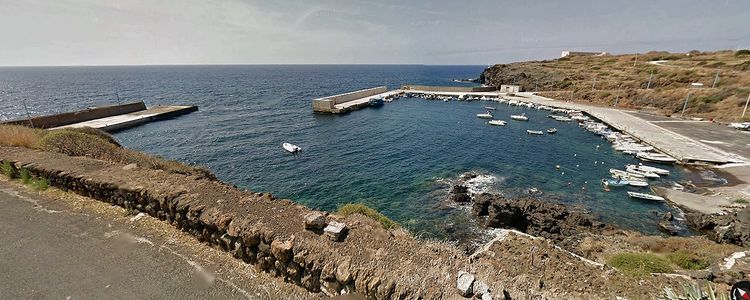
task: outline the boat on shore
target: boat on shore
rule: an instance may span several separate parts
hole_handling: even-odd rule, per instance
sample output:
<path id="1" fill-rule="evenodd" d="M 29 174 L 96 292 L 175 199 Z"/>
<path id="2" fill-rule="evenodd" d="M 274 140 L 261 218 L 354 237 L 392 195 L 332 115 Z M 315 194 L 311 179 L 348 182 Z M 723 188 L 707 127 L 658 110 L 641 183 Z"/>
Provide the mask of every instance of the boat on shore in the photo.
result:
<path id="1" fill-rule="evenodd" d="M 487 112 L 485 113 L 475 115 L 479 118 L 492 119 L 493 117 L 493 115 L 491 113 Z"/>
<path id="2" fill-rule="evenodd" d="M 547 128 L 547 133 L 549 134 L 553 134 L 557 133 L 557 129 L 555 128 L 549 128 L 548 130 Z"/>
<path id="3" fill-rule="evenodd" d="M 659 196 L 648 194 L 628 191 L 627 193 L 631 198 L 635 198 L 648 200 L 657 201 L 663 201 L 666 199 L 664 198 Z"/>
<path id="4" fill-rule="evenodd" d="M 289 143 L 283 143 L 282 146 L 285 150 L 293 154 L 302 151 L 302 148 L 296 145 Z"/>
<path id="5" fill-rule="evenodd" d="M 508 123 L 506 121 L 500 120 L 492 120 L 488 121 L 488 124 L 498 126 L 504 126 Z"/>
<path id="6" fill-rule="evenodd" d="M 544 132 L 540 130 L 526 130 L 528 134 L 533 135 L 544 135 Z"/>
<path id="7" fill-rule="evenodd" d="M 644 161 L 654 162 L 658 163 L 671 164 L 676 162 L 677 160 L 665 154 L 657 153 L 645 152 L 641 152 L 636 154 L 636 157 Z"/>
<path id="8" fill-rule="evenodd" d="M 511 115 L 511 119 L 515 120 L 524 121 L 528 121 L 528 117 L 524 115 L 526 114 L 525 113 L 520 114 L 522 115 Z"/>

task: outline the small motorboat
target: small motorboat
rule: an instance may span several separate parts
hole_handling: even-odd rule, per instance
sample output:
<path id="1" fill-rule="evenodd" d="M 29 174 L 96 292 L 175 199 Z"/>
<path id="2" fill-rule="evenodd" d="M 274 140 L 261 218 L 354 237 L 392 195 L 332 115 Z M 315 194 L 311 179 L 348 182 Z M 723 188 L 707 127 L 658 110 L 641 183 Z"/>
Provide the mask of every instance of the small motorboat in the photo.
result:
<path id="1" fill-rule="evenodd" d="M 479 114 L 475 115 L 479 118 L 492 119 L 493 117 L 493 115 L 488 112 L 482 114 Z"/>
<path id="2" fill-rule="evenodd" d="M 628 185 L 638 187 L 646 187 L 650 184 L 644 180 L 635 180 L 632 179 L 628 180 Z"/>
<path id="3" fill-rule="evenodd" d="M 555 128 L 549 128 L 551 129 L 547 129 L 547 133 L 549 134 L 553 134 L 557 133 L 557 129 Z"/>
<path id="4" fill-rule="evenodd" d="M 659 201 L 663 201 L 666 199 L 664 198 L 659 196 L 648 194 L 628 191 L 627 194 L 632 198 L 644 199 L 648 200 Z"/>
<path id="5" fill-rule="evenodd" d="M 611 179 L 603 178 L 602 181 L 602 183 L 606 186 L 620 187 L 623 186 L 627 185 L 630 183 L 626 180 L 621 178 L 615 179 Z"/>
<path id="6" fill-rule="evenodd" d="M 616 169 L 613 168 L 609 170 L 609 171 L 611 175 L 625 178 L 630 177 L 638 178 L 641 179 L 645 177 L 645 176 Z"/>
<path id="7" fill-rule="evenodd" d="M 636 154 L 636 157 L 642 160 L 652 162 L 670 164 L 675 163 L 677 160 L 665 154 L 657 153 L 641 152 Z"/>
<path id="8" fill-rule="evenodd" d="M 646 178 L 660 178 L 660 175 L 657 174 L 652 172 L 645 172 L 632 165 L 628 165 L 627 167 L 626 165 L 626 171 L 631 174 L 637 175 L 638 176 L 642 176 Z"/>
<path id="9" fill-rule="evenodd" d="M 376 99 L 371 99 L 367 102 L 369 102 L 369 106 L 374 107 L 380 107 L 384 105 L 384 100 L 381 98 L 374 98 Z"/>
<path id="10" fill-rule="evenodd" d="M 528 117 L 523 114 L 519 115 L 511 115 L 511 119 L 515 120 L 524 121 L 528 121 Z"/>
<path id="11" fill-rule="evenodd" d="M 543 131 L 539 130 L 526 130 L 528 134 L 533 135 L 543 135 L 544 133 Z"/>
<path id="12" fill-rule="evenodd" d="M 670 174 L 669 170 L 659 168 L 648 166 L 641 164 L 637 165 L 631 164 L 632 165 L 627 165 L 626 168 L 630 168 L 638 170 L 642 172 L 649 172 L 654 173 L 659 175 L 663 175 L 665 176 Z"/>
<path id="13" fill-rule="evenodd" d="M 501 120 L 491 120 L 487 122 L 489 123 L 487 124 L 498 126 L 505 126 L 507 123 L 505 121 Z"/>
<path id="14" fill-rule="evenodd" d="M 296 145 L 289 143 L 283 143 L 282 147 L 287 151 L 291 153 L 297 153 L 303 150 L 302 149 L 302 148 Z"/>
<path id="15" fill-rule="evenodd" d="M 487 106 L 483 108 L 486 108 L 484 109 L 490 110 L 494 110 L 498 109 L 495 107 Z"/>

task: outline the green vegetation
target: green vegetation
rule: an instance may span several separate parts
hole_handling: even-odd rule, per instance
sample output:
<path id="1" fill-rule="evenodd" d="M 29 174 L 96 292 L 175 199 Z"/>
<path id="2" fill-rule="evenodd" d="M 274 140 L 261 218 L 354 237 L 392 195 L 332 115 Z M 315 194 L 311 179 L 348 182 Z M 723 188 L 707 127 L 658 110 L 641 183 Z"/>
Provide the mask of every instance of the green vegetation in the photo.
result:
<path id="1" fill-rule="evenodd" d="M 678 294 L 674 292 L 671 288 L 664 288 L 664 297 L 669 300 L 728 300 L 729 296 L 725 293 L 721 293 L 712 287 L 710 283 L 707 283 L 707 291 L 703 291 L 700 286 L 696 285 L 687 284 L 683 285 L 683 289 L 682 294 Z"/>
<path id="2" fill-rule="evenodd" d="M 399 227 L 397 223 L 381 213 L 372 208 L 371 208 L 364 204 L 360 203 L 349 203 L 340 207 L 335 213 L 341 215 L 345 217 L 354 214 L 360 214 L 367 217 L 379 222 L 385 229 L 390 229 L 395 227 Z"/>
<path id="3" fill-rule="evenodd" d="M 20 173 L 20 180 L 21 180 L 23 184 L 28 184 L 32 181 L 32 177 L 28 169 L 22 168 L 19 173 Z"/>
<path id="4" fill-rule="evenodd" d="M 0 171 L 9 179 L 14 179 L 16 174 L 15 175 L 15 170 L 13 166 L 10 162 L 6 161 L 0 165 Z"/>
<path id="5" fill-rule="evenodd" d="M 680 250 L 673 253 L 668 254 L 667 257 L 671 262 L 680 267 L 684 269 L 691 270 L 699 270 L 707 268 L 710 264 L 710 261 L 707 259 L 699 256 L 695 254 L 691 254 L 684 250 Z"/>
<path id="6" fill-rule="evenodd" d="M 32 189 L 36 190 L 37 191 L 42 191 L 48 189 L 49 185 L 49 182 L 44 178 L 39 177 L 41 178 L 36 178 L 32 180 L 30 185 Z"/>
<path id="7" fill-rule="evenodd" d="M 741 198 L 739 198 L 734 201 L 734 202 L 738 204 L 747 204 L 749 203 L 748 200 Z"/>
<path id="8" fill-rule="evenodd" d="M 646 253 L 621 253 L 613 256 L 607 261 L 609 265 L 617 269 L 627 276 L 638 277 L 648 276 L 651 273 L 670 273 L 674 271 L 668 260 L 654 254 Z"/>
<path id="9" fill-rule="evenodd" d="M 735 56 L 745 56 L 750 55 L 750 50 L 746 49 L 742 49 L 735 52 Z"/>

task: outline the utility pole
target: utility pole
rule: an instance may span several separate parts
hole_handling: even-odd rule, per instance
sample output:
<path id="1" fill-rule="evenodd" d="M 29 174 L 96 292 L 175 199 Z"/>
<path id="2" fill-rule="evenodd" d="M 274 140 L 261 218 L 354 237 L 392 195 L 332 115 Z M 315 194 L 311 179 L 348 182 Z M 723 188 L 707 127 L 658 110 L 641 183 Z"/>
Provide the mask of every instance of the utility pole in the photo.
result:
<path id="1" fill-rule="evenodd" d="M 688 104 L 688 102 L 690 98 L 692 92 L 693 91 L 689 92 L 687 96 L 684 104 L 683 107 L 681 114 L 681 117 L 685 116 L 684 115 L 684 113 Z"/>
<path id="2" fill-rule="evenodd" d="M 651 83 L 652 83 L 653 75 L 653 71 L 652 71 L 649 77 L 648 84 L 647 83 L 647 88 L 646 88 L 647 90 L 650 89 Z"/>
<path id="3" fill-rule="evenodd" d="M 24 106 L 31 128 L 34 128 L 34 126 L 30 113 L 26 104 L 25 98 L 21 100 Z"/>
<path id="4" fill-rule="evenodd" d="M 715 88 L 719 80 L 719 74 L 720 70 L 717 70 L 717 73 L 716 73 L 714 81 L 712 85 L 712 88 Z"/>
<path id="5" fill-rule="evenodd" d="M 636 67 L 638 55 L 638 53 L 636 53 L 635 56 L 634 63 L 633 67 Z"/>
<path id="6" fill-rule="evenodd" d="M 620 83 L 620 85 L 618 87 L 617 95 L 615 100 L 614 107 L 617 107 L 619 101 L 621 89 L 623 83 Z"/>
<path id="7" fill-rule="evenodd" d="M 592 91 L 595 91 L 596 75 L 593 79 L 592 84 Z"/>
<path id="8" fill-rule="evenodd" d="M 743 110 L 742 117 L 740 118 L 744 119 L 746 111 L 748 107 L 748 103 L 750 102 L 750 94 L 748 94 L 748 99 L 747 97 L 746 103 Z"/>

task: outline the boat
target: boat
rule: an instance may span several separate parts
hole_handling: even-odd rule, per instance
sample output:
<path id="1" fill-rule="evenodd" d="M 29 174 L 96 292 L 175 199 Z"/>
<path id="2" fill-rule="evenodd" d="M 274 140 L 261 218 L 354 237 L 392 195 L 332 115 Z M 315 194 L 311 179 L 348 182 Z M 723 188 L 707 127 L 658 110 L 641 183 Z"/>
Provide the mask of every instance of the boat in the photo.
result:
<path id="1" fill-rule="evenodd" d="M 528 121 L 528 117 L 525 116 L 525 114 L 520 114 L 522 115 L 511 115 L 511 119 L 515 120 L 524 121 Z"/>
<path id="2" fill-rule="evenodd" d="M 655 173 L 646 171 L 642 171 L 636 167 L 632 166 L 634 165 L 628 165 L 630 166 L 626 166 L 626 170 L 628 173 L 637 175 L 642 176 L 646 178 L 660 178 L 660 175 Z"/>
<path id="3" fill-rule="evenodd" d="M 665 176 L 670 174 L 669 170 L 653 167 L 640 164 L 638 165 L 631 164 L 626 166 L 626 168 L 631 168 L 636 169 L 642 172 L 649 172 L 654 173 L 660 175 L 665 175 Z"/>
<path id="4" fill-rule="evenodd" d="M 554 134 L 558 131 L 557 130 L 556 128 L 549 128 L 548 130 L 547 128 L 547 133 L 550 134 Z"/>
<path id="5" fill-rule="evenodd" d="M 648 182 L 647 182 L 643 180 L 628 180 L 628 185 L 638 187 L 645 187 L 649 185 Z"/>
<path id="6" fill-rule="evenodd" d="M 659 196 L 648 194 L 628 191 L 627 194 L 632 198 L 644 199 L 648 200 L 659 201 L 663 201 L 666 199 L 664 198 Z"/>
<path id="7" fill-rule="evenodd" d="M 384 105 L 384 100 L 381 98 L 374 98 L 376 99 L 371 99 L 367 102 L 369 102 L 369 106 L 374 107 L 380 107 Z"/>
<path id="8" fill-rule="evenodd" d="M 507 123 L 505 121 L 501 120 L 491 120 L 487 123 L 491 125 L 501 126 L 505 126 Z"/>
<path id="9" fill-rule="evenodd" d="M 544 133 L 543 131 L 539 130 L 526 130 L 528 134 L 535 135 L 543 135 Z"/>
<path id="10" fill-rule="evenodd" d="M 492 119 L 493 117 L 493 115 L 488 112 L 482 114 L 479 114 L 475 115 L 479 118 Z"/>
<path id="11" fill-rule="evenodd" d="M 623 186 L 627 185 L 630 183 L 626 180 L 621 178 L 615 179 L 610 179 L 604 178 L 600 181 L 606 186 L 620 187 Z"/>
<path id="12" fill-rule="evenodd" d="M 643 179 L 645 176 L 640 175 L 612 168 L 609 171 L 612 176 L 615 176 L 625 178 L 631 177 L 639 179 Z"/>
<path id="13" fill-rule="evenodd" d="M 296 145 L 289 143 L 283 143 L 282 147 L 287 151 L 291 153 L 296 153 L 302 151 L 302 148 Z"/>
<path id="14" fill-rule="evenodd" d="M 486 108 L 484 109 L 490 110 L 494 110 L 498 109 L 495 107 L 487 106 L 483 108 Z"/>
<path id="15" fill-rule="evenodd" d="M 677 160 L 665 154 L 657 153 L 644 152 L 636 153 L 636 157 L 642 160 L 647 161 L 659 163 L 663 163 L 670 164 L 677 162 L 675 161 Z"/>

